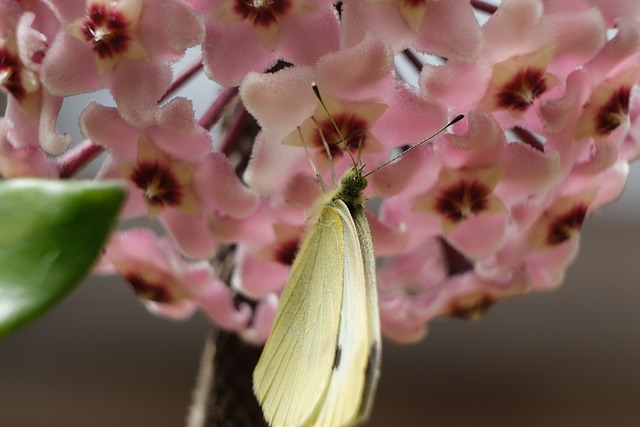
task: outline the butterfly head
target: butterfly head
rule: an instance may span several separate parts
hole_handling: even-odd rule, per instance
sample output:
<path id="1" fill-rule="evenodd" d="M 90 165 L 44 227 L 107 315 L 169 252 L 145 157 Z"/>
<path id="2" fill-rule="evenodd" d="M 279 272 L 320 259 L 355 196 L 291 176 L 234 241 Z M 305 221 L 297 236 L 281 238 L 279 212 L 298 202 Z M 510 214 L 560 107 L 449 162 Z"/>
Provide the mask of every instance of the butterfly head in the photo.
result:
<path id="1" fill-rule="evenodd" d="M 363 203 L 363 192 L 367 185 L 367 180 L 362 172 L 363 167 L 359 165 L 355 164 L 343 175 L 333 198 L 334 199 L 342 199 L 351 211 L 354 207 L 361 207 Z"/>

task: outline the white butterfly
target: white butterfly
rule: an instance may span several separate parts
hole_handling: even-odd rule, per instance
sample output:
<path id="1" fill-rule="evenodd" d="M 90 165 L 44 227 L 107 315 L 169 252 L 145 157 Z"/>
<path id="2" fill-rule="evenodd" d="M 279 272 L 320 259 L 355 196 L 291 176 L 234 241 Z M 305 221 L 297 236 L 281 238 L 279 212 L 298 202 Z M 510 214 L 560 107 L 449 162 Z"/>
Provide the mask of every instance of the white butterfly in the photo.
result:
<path id="1" fill-rule="evenodd" d="M 379 374 L 381 344 L 374 256 L 370 230 L 364 210 L 362 193 L 367 183 L 360 166 L 353 166 L 342 178 L 338 187 L 329 197 L 304 239 L 283 292 L 273 328 L 254 372 L 254 391 L 271 426 L 348 426 L 368 418 Z"/>

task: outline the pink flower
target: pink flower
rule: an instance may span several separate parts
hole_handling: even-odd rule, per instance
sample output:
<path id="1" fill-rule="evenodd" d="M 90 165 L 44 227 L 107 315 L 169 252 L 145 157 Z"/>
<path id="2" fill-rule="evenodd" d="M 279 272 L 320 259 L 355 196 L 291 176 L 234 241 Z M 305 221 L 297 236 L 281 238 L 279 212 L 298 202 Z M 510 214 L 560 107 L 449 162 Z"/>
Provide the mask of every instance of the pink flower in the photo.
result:
<path id="1" fill-rule="evenodd" d="M 262 345 L 266 340 L 271 330 L 275 316 L 278 302 L 277 298 L 273 294 L 269 294 L 258 302 L 258 304 L 254 311 L 251 325 L 239 333 L 244 340 L 255 345 Z"/>
<path id="2" fill-rule="evenodd" d="M 422 73 L 420 85 L 425 92 L 444 102 L 456 104 L 464 111 L 478 108 L 485 111 L 492 111 L 504 128 L 523 123 L 539 130 L 540 125 L 535 113 L 537 100 L 549 98 L 562 89 L 560 84 L 573 69 L 593 57 L 605 42 L 605 26 L 599 13 L 595 10 L 567 13 L 547 13 L 539 0 L 501 2 L 500 13 L 494 14 L 482 28 L 482 39 L 478 42 L 482 49 L 472 63 L 456 57 L 439 67 L 426 66 Z"/>
<path id="3" fill-rule="evenodd" d="M 619 127 L 627 124 L 632 86 L 638 78 L 639 65 L 635 65 L 611 77 L 595 88 L 585 106 L 576 126 L 574 137 L 578 139 L 593 137 L 600 140 L 606 138 Z"/>
<path id="4" fill-rule="evenodd" d="M 48 2 L 62 24 L 53 41 L 42 65 L 42 79 L 49 91 L 59 97 L 106 88 L 110 90 L 124 119 L 130 123 L 145 126 L 152 123 L 157 102 L 168 88 L 171 80 L 170 63 L 180 58 L 186 49 L 199 43 L 203 36 L 203 27 L 196 15 L 179 0 L 120 0 L 115 2 L 106 0 L 72 0 L 63 2 Z"/>
<path id="5" fill-rule="evenodd" d="M 104 272 L 117 271 L 130 285 L 139 298 L 151 312 L 178 320 L 190 317 L 197 308 L 201 309 L 209 316 L 211 320 L 224 329 L 231 330 L 242 330 L 248 326 L 251 310 L 246 304 L 235 305 L 231 291 L 215 276 L 212 266 L 206 261 L 188 263 L 183 260 L 170 239 L 157 237 L 148 229 L 131 229 L 115 233 L 105 249 L 100 271 Z"/>
<path id="6" fill-rule="evenodd" d="M 453 245 L 467 256 L 475 259 L 483 257 L 501 247 L 508 226 L 509 210 L 512 206 L 547 188 L 560 179 L 559 157 L 553 152 L 544 153 L 519 141 L 507 142 L 497 123 L 487 114 L 469 114 L 467 132 L 461 135 L 452 134 L 444 135 L 433 142 L 433 147 L 424 148 L 420 153 L 423 157 L 421 162 L 412 161 L 410 157 L 419 154 L 412 152 L 393 166 L 389 164 L 387 173 L 410 178 L 404 179 L 404 189 L 383 201 L 380 211 L 380 217 L 383 223 L 390 227 L 404 226 L 409 240 L 407 249 L 419 246 L 424 239 L 436 235 L 442 235 Z M 384 186 L 388 178 L 384 176 L 378 177 L 374 174 L 371 179 L 374 186 Z M 393 187 L 401 188 L 399 184 L 391 183 Z"/>
<path id="7" fill-rule="evenodd" d="M 459 317 L 472 320 L 478 319 L 488 308 L 501 299 L 520 294 L 528 290 L 522 274 L 518 271 L 510 272 L 498 279 L 490 280 L 481 278 L 471 270 L 472 265 L 442 240 L 437 238 L 430 240 L 423 246 L 407 254 L 395 258 L 381 269 L 379 274 L 380 288 L 380 310 L 382 329 L 387 337 L 397 342 L 408 343 L 422 339 L 427 334 L 427 324 L 436 317 L 443 316 Z"/>
<path id="8" fill-rule="evenodd" d="M 49 159 L 44 152 L 38 145 L 14 146 L 10 140 L 9 136 L 13 127 L 10 121 L 6 118 L 0 118 L 0 175 L 5 179 L 9 179 L 21 177 L 37 177 L 56 178 L 60 175 L 56 164 Z"/>
<path id="9" fill-rule="evenodd" d="M 616 24 L 616 20 L 621 17 L 636 18 L 640 17 L 640 12 L 637 7 L 637 3 L 633 0 L 568 0 L 560 2 L 556 2 L 552 0 L 545 0 L 545 9 L 550 11 L 577 12 L 593 8 L 597 8 L 606 20 L 608 25 L 613 26 Z"/>
<path id="10" fill-rule="evenodd" d="M 240 183 L 228 161 L 222 154 L 211 152 L 212 142 L 209 135 L 195 123 L 190 102 L 178 98 L 157 110 L 153 126 L 143 129 L 139 129 L 125 122 L 116 109 L 91 104 L 82 112 L 81 125 L 84 133 L 96 142 L 108 148 L 111 153 L 100 174 L 104 177 L 121 177 L 127 180 L 130 192 L 124 211 L 125 216 L 149 215 L 152 219 L 157 216 L 166 226 L 182 250 L 191 257 L 209 258 L 215 249 L 215 236 L 211 233 L 207 224 L 207 214 L 221 211 L 236 218 L 247 217 L 257 206 L 257 198 Z"/>
<path id="11" fill-rule="evenodd" d="M 251 298 L 259 299 L 270 293 L 278 293 L 286 282 L 301 239 L 305 228 L 303 223 L 304 217 L 298 207 L 283 205 L 271 205 L 263 204 L 260 209 L 250 216 L 245 223 L 251 224 L 250 236 L 242 240 L 237 249 L 236 264 L 231 283 L 234 289 Z"/>
<path id="12" fill-rule="evenodd" d="M 338 49 L 338 23 L 333 8 L 333 2 L 326 0 L 285 0 L 263 1 L 225 0 L 189 0 L 194 7 L 206 16 L 206 36 L 203 45 L 204 61 L 207 72 L 211 79 L 227 86 L 237 85 L 249 71 L 264 71 L 274 66 L 280 59 L 294 64 L 311 66 L 323 55 Z"/>
<path id="13" fill-rule="evenodd" d="M 584 188 L 580 191 L 570 190 L 556 198 L 551 197 L 526 206 L 522 204 L 514 209 L 515 227 L 504 247 L 477 263 L 476 271 L 481 277 L 492 280 L 524 267 L 526 273 L 524 278 L 529 285 L 538 290 L 557 286 L 562 281 L 567 265 L 575 258 L 579 245 L 579 231 L 587 214 L 595 208 L 594 201 L 597 191 L 593 188 Z"/>
<path id="14" fill-rule="evenodd" d="M 48 48 L 46 32 L 54 19 L 49 10 L 39 2 L 34 2 L 28 11 L 16 2 L 4 2 L 1 11 L 5 18 L 0 24 L 0 90 L 8 94 L 6 117 L 13 123 L 11 134 L 15 144 L 21 146 L 40 146 L 50 154 L 59 154 L 66 149 L 70 141 L 68 137 L 59 134 L 56 124 L 62 102 L 61 98 L 51 95 L 40 83 L 41 62 Z"/>
<path id="15" fill-rule="evenodd" d="M 637 159 L 640 155 L 640 102 L 636 102 L 630 106 L 629 121 L 630 123 L 629 130 L 619 149 L 620 156 L 625 160 L 630 162 Z"/>
<path id="16" fill-rule="evenodd" d="M 182 319 L 190 317 L 197 308 L 192 300 L 190 288 L 205 285 L 199 280 L 198 267 L 209 267 L 204 263 L 190 270 L 186 263 L 182 262 L 178 253 L 173 246 L 171 240 L 165 239 L 159 239 L 148 229 L 133 229 L 115 233 L 104 251 L 103 260 L 97 270 L 105 273 L 116 271 L 128 282 L 138 297 L 147 307 L 150 311 L 176 319 Z"/>
<path id="17" fill-rule="evenodd" d="M 342 21 L 342 39 L 346 46 L 356 45 L 369 33 L 374 33 L 382 39 L 388 42 L 396 53 L 411 46 L 419 51 L 450 59 L 458 59 L 473 62 L 479 53 L 481 30 L 469 2 L 465 0 L 430 0 L 416 1 L 394 0 L 354 0 L 343 2 Z"/>
<path id="18" fill-rule="evenodd" d="M 315 68 L 297 67 L 282 70 L 272 75 L 249 74 L 241 86 L 240 92 L 246 106 L 262 125 L 263 130 L 257 139 L 253 157 L 245 175 L 246 181 L 264 195 L 282 191 L 292 177 L 302 173 L 311 174 L 302 146 L 306 145 L 326 181 L 330 182 L 326 155 L 320 134 L 333 146 L 334 165 L 338 176 L 352 164 L 352 160 L 337 149 L 335 128 L 311 90 L 311 82 L 316 81 L 331 115 L 339 125 L 342 134 L 348 137 L 353 157 L 361 150 L 364 164 L 374 166 L 386 160 L 390 151 L 400 145 L 414 142 L 445 123 L 445 113 L 443 106 L 429 99 L 423 99 L 405 85 L 393 83 L 391 53 L 378 39 L 367 38 L 357 46 L 324 56 L 318 62 Z M 315 122 L 320 130 L 312 131 Z"/>
<path id="19" fill-rule="evenodd" d="M 10 33 L 6 39 L 2 40 L 0 47 L 0 81 L 4 91 L 11 95 L 13 100 L 17 101 L 24 112 L 24 114 L 32 118 L 36 116 L 40 100 L 40 85 L 38 73 L 30 69 L 21 61 L 18 49 L 18 45 L 15 34 Z"/>

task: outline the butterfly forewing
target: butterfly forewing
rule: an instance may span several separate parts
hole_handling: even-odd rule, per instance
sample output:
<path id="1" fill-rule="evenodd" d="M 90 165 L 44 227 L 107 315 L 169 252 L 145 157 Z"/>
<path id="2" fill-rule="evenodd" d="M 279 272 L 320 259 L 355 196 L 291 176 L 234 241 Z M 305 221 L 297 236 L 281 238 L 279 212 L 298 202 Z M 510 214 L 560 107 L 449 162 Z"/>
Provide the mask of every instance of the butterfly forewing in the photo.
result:
<path id="1" fill-rule="evenodd" d="M 361 248 L 356 226 L 348 208 L 342 200 L 335 200 L 331 204 L 339 215 L 342 223 L 345 252 L 344 260 L 343 295 L 337 346 L 336 350 L 337 356 L 334 362 L 333 371 L 324 401 L 318 409 L 317 420 L 306 425 L 317 427 L 351 425 L 358 417 L 362 401 L 366 380 L 367 362 L 369 358 L 369 345 L 367 301 L 367 293 Z"/>
<path id="2" fill-rule="evenodd" d="M 344 272 L 344 241 L 341 218 L 333 207 L 325 206 L 321 211 L 318 219 L 308 233 L 293 264 L 290 276 L 281 297 L 273 328 L 254 372 L 254 391 L 263 408 L 266 420 L 273 426 L 300 426 L 306 424 L 326 395 L 335 359 L 343 291 L 342 287 Z"/>

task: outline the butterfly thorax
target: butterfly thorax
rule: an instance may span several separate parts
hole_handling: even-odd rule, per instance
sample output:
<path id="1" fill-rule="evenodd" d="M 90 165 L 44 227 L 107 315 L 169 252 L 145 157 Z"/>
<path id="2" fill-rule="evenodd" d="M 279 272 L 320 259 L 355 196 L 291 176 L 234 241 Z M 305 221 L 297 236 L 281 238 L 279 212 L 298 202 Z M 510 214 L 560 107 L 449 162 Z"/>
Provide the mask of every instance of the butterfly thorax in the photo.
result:
<path id="1" fill-rule="evenodd" d="M 362 172 L 362 168 L 358 166 L 353 166 L 340 178 L 340 183 L 331 201 L 342 200 L 353 214 L 354 209 L 363 205 L 363 192 L 367 185 L 367 181 Z"/>

